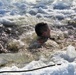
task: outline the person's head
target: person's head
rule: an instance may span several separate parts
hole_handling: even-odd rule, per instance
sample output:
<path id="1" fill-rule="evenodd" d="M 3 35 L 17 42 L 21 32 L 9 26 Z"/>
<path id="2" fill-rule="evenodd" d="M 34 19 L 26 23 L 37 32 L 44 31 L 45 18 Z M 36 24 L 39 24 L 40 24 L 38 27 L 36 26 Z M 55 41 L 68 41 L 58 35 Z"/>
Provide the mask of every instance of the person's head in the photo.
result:
<path id="1" fill-rule="evenodd" d="M 50 38 L 50 28 L 49 28 L 47 23 L 42 22 L 37 24 L 36 23 L 35 29 L 35 33 L 36 31 L 37 36 L 42 37 Z"/>

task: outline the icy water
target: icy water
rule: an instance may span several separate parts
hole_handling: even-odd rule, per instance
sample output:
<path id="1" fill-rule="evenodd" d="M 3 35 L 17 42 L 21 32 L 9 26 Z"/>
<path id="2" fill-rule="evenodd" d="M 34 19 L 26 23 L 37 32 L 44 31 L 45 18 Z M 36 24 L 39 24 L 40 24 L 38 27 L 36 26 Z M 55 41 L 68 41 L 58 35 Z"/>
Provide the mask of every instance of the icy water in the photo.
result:
<path id="1" fill-rule="evenodd" d="M 76 0 L 0 0 L 0 26 L 1 28 L 2 24 L 6 26 L 6 27 L 14 24 L 21 26 L 22 26 L 26 25 L 27 29 L 28 30 L 25 30 L 27 34 L 27 35 L 31 35 L 33 33 L 34 29 L 33 29 L 35 24 L 39 22 L 46 22 L 50 25 L 55 25 L 53 26 L 61 25 L 59 26 L 63 25 L 67 25 L 67 22 L 70 21 L 75 21 L 76 23 Z M 29 52 L 27 56 L 25 51 L 25 54 L 23 55 L 20 53 L 14 53 L 16 54 L 12 53 L 0 54 L 0 63 L 3 63 L 3 66 L 4 66 L 5 63 L 7 63 L 7 65 L 5 65 L 5 67 L 1 67 L 0 70 L 0 72 L 3 71 L 17 71 L 28 70 L 37 68 L 53 64 L 60 64 L 62 65 L 57 65 L 34 71 L 28 72 L 24 73 L 26 72 L 18 73 L 0 73 L 0 74 L 1 75 L 76 75 L 76 46 L 68 45 L 66 48 L 62 47 L 64 48 L 60 50 L 53 50 L 55 51 L 51 54 L 50 52 L 50 54 L 45 52 L 47 57 L 48 56 L 50 57 L 45 58 L 45 57 L 41 55 L 38 59 L 31 57 L 31 60 L 27 60 L 25 63 L 24 58 L 25 60 L 28 56 L 32 56 L 31 55 Z M 21 45 L 20 45 L 22 48 L 25 43 L 22 43 L 22 42 L 18 40 L 18 43 L 19 41 Z M 20 63 L 23 64 L 21 68 L 18 67 L 19 62 Z M 24 35 L 23 35 L 18 38 L 22 39 Z M 10 65 L 12 64 L 12 66 L 8 67 L 8 65 Z M 16 64 L 13 63 L 14 61 Z M 18 61 L 15 60 L 18 59 Z M 3 36 L 5 36 L 4 34 Z M 74 36 L 76 37 L 76 35 Z M 74 39 L 76 40 L 76 38 Z M 27 61 L 27 65 L 26 63 Z M 75 26 L 76 28 L 76 25 Z M 2 32 L 3 34 L 3 31 Z M 7 38 L 7 35 L 6 36 Z M 35 59 L 37 60 L 34 60 Z M 31 63 L 28 63 L 29 62 Z"/>

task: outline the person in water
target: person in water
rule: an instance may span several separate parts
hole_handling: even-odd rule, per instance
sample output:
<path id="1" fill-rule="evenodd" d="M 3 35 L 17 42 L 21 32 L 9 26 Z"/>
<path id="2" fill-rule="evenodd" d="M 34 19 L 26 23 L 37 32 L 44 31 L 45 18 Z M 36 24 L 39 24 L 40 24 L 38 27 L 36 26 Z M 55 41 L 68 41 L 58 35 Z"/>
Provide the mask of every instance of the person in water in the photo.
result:
<path id="1" fill-rule="evenodd" d="M 36 40 L 37 41 L 35 41 L 28 47 L 31 48 L 38 48 L 42 47 L 42 46 L 48 39 L 52 39 L 52 40 L 54 39 L 50 38 L 50 34 L 51 30 L 48 25 L 47 23 L 41 22 L 42 23 L 37 23 L 35 26 L 35 31 L 38 37 Z"/>

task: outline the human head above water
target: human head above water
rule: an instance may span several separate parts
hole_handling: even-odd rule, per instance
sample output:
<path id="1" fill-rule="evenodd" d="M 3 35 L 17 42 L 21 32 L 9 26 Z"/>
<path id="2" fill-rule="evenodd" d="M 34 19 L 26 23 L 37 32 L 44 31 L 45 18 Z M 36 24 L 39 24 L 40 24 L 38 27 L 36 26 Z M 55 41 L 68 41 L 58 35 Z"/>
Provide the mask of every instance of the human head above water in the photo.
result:
<path id="1" fill-rule="evenodd" d="M 35 31 L 37 35 L 37 36 L 42 37 L 50 38 L 50 29 L 47 23 L 41 22 L 39 23 L 37 23 L 35 27 Z"/>

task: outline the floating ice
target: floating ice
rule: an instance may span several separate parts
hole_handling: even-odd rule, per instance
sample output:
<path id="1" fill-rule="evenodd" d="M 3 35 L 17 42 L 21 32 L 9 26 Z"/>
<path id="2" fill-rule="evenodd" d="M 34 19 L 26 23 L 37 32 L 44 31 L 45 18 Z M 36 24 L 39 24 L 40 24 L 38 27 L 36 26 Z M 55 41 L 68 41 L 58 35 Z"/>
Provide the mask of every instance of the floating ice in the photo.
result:
<path id="1" fill-rule="evenodd" d="M 26 0 L 26 2 L 31 3 L 36 3 L 36 0 Z"/>
<path id="2" fill-rule="evenodd" d="M 5 18 L 6 19 L 2 18 L 4 19 L 0 19 L 0 23 L 6 26 L 11 26 L 15 25 L 14 22 L 15 21 L 11 21 Z"/>
<path id="3" fill-rule="evenodd" d="M 66 54 L 71 58 L 75 58 L 76 56 L 76 54 L 75 47 L 74 47 L 70 45 L 67 47 L 67 51 Z"/>
<path id="4" fill-rule="evenodd" d="M 51 67 L 47 67 L 42 69 L 37 70 L 28 72 L 24 72 L 20 73 L 20 72 L 15 73 L 11 73 L 11 72 L 10 73 L 6 73 L 0 74 L 1 75 L 16 75 L 14 74 L 21 75 L 76 75 L 76 63 L 72 62 L 73 63 L 68 63 L 70 62 L 65 59 L 66 58 L 67 58 L 68 53 L 67 55 L 66 51 L 61 51 L 59 52 L 57 54 L 57 52 L 52 56 L 52 60 L 50 57 L 51 61 L 53 61 L 57 64 L 57 63 L 61 63 L 61 65 L 57 65 Z M 20 71 L 25 70 L 33 69 L 41 67 L 48 65 L 42 61 L 46 61 L 47 60 L 42 57 L 44 56 L 42 56 L 39 61 L 33 61 L 28 64 L 22 68 L 19 68 L 14 65 L 15 66 L 9 67 L 5 67 L 0 69 L 0 71 Z M 71 50 L 69 51 L 74 50 L 72 51 L 75 52 L 75 48 L 73 46 L 69 45 L 67 48 L 67 50 Z M 70 54 L 69 55 L 72 59 L 74 56 Z M 51 64 L 55 64 L 51 62 L 50 61 L 49 65 Z M 71 53 L 73 54 L 75 53 Z"/>
<path id="5" fill-rule="evenodd" d="M 61 17 L 60 15 L 59 15 L 55 18 L 59 18 L 57 19 L 61 20 L 65 18 L 66 15 L 66 17 L 70 16 L 70 15 L 75 13 L 76 11 L 75 12 L 76 7 L 75 6 L 71 6 L 71 3 L 75 4 L 76 2 L 75 0 L 71 1 L 73 0 L 11 0 L 13 1 L 7 0 L 0 0 L 0 15 L 1 17 L 7 15 L 7 14 L 10 15 L 25 15 L 29 13 L 32 15 L 37 15 L 35 14 L 39 13 L 43 14 L 44 17 L 50 18 L 52 17 L 48 17 L 54 14 L 50 14 L 56 12 L 58 14 L 62 14 L 65 15 Z M 46 16 L 44 15 L 46 14 L 49 16 Z M 54 11 L 49 11 L 49 10 L 53 10 Z M 50 12 L 49 15 L 48 14 L 48 12 Z M 62 10 L 63 9 L 65 10 Z M 66 10 L 67 9 L 69 10 Z"/>
<path id="6" fill-rule="evenodd" d="M 8 12 L 8 10 L 2 9 L 0 9 L 0 14 L 4 15 L 4 14 Z"/>
<path id="7" fill-rule="evenodd" d="M 28 12 L 32 15 L 36 15 L 38 12 L 38 10 L 36 9 L 32 9 Z"/>
<path id="8" fill-rule="evenodd" d="M 55 6 L 52 8 L 57 9 L 66 9 L 70 7 L 65 3 L 59 2 L 53 5 Z"/>
<path id="9" fill-rule="evenodd" d="M 3 6 L 3 4 L 0 0 L 0 6 Z"/>
<path id="10" fill-rule="evenodd" d="M 48 14 L 47 13 L 47 11 L 40 7 L 38 9 L 38 13 Z"/>

